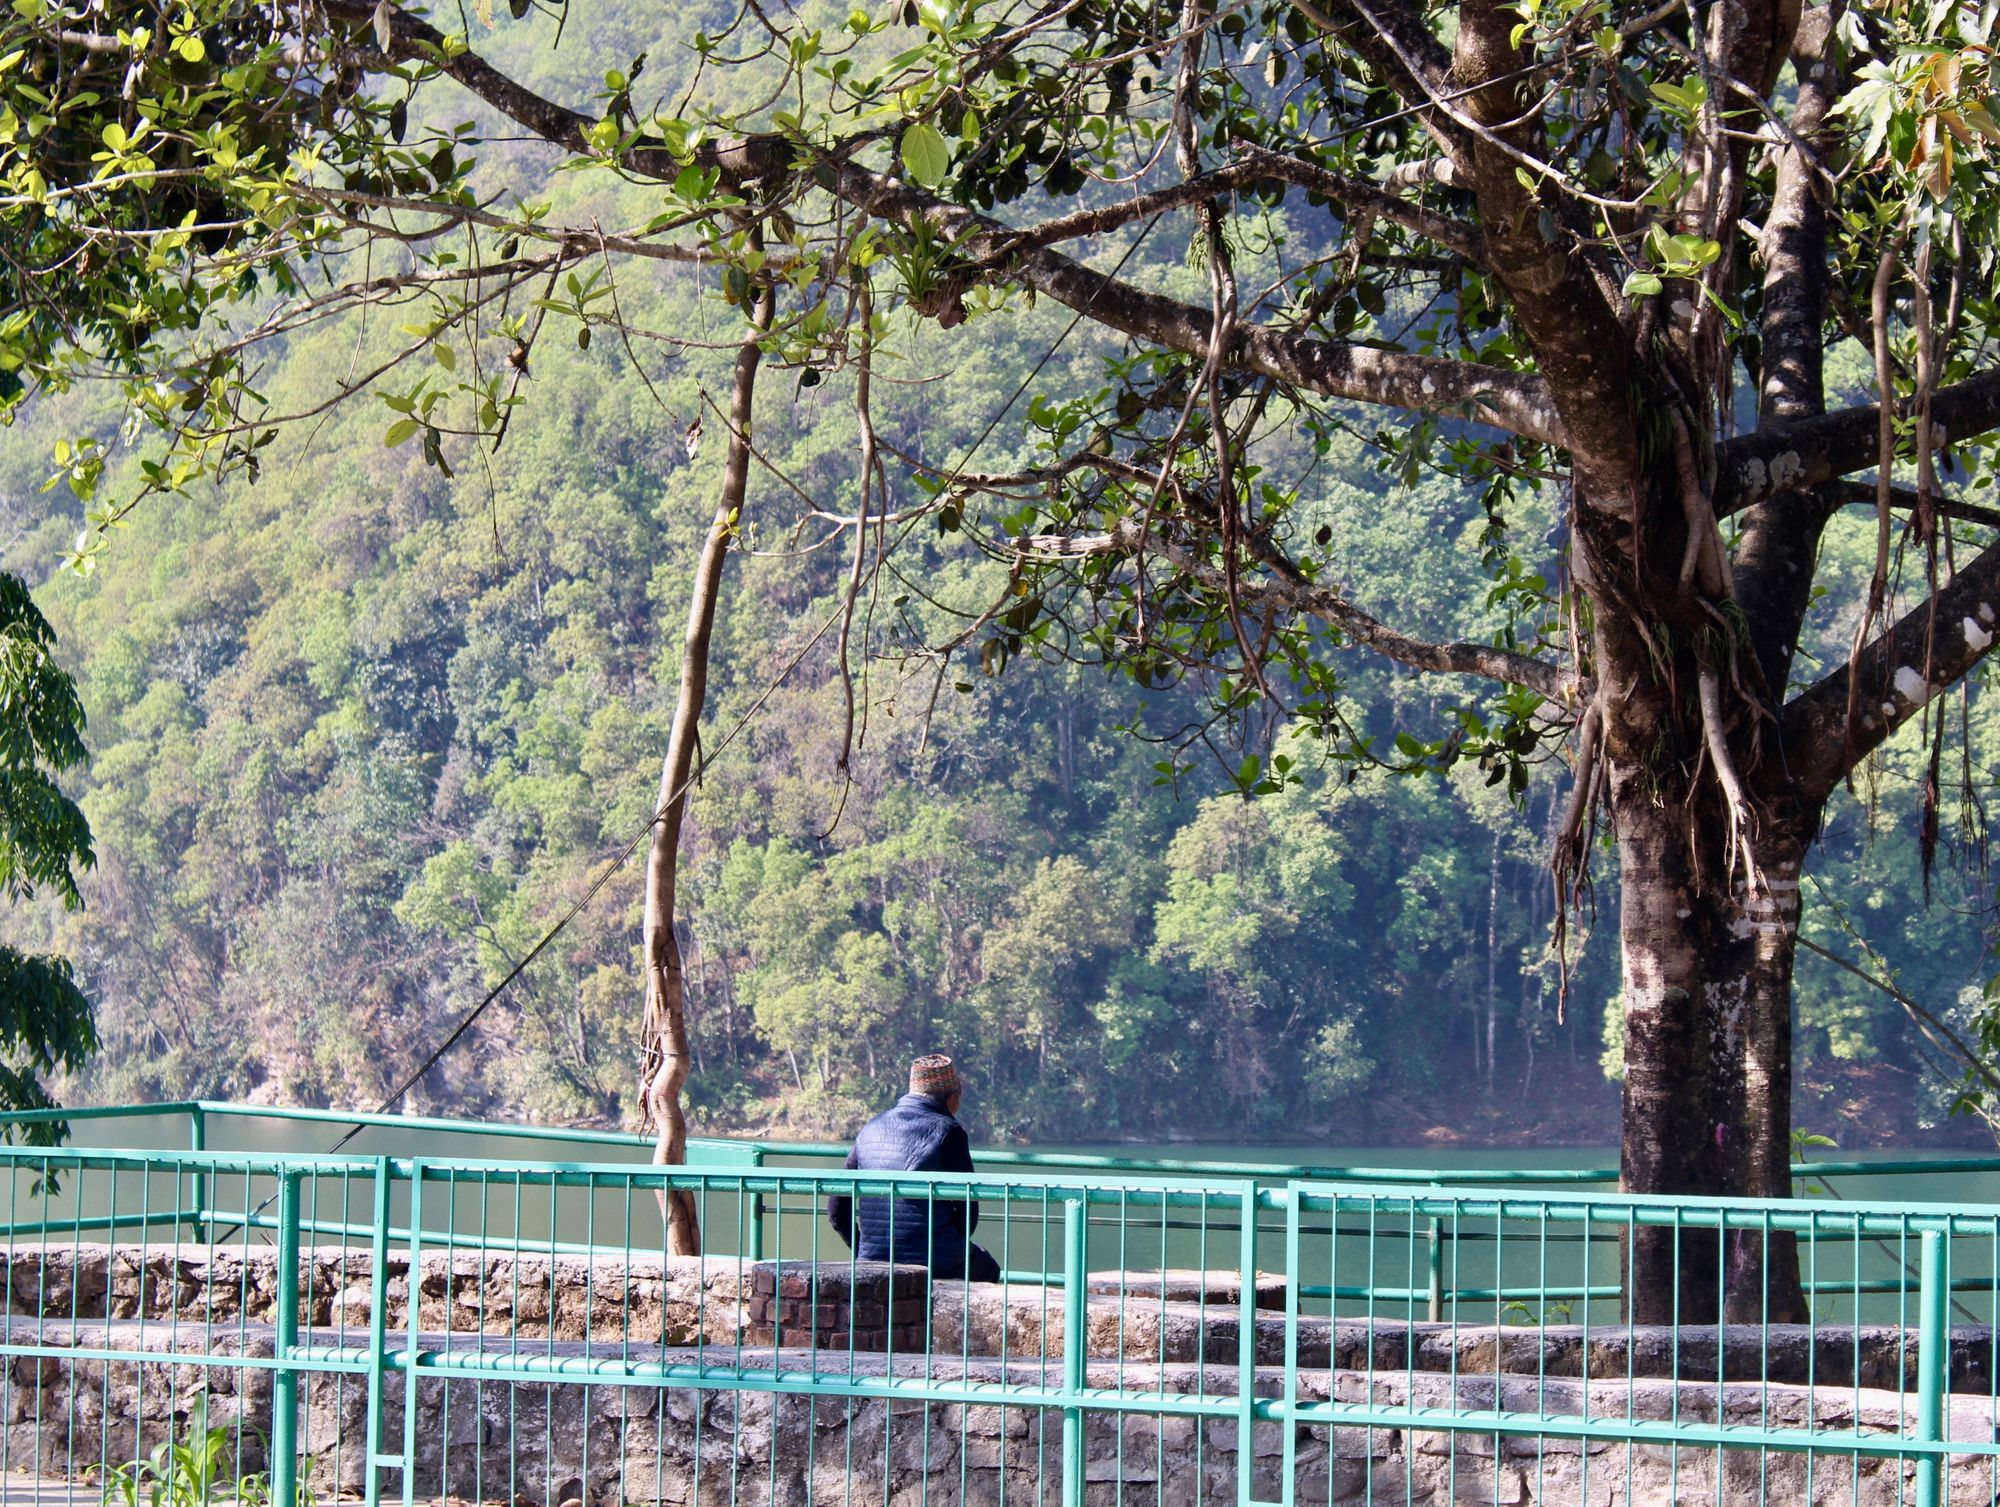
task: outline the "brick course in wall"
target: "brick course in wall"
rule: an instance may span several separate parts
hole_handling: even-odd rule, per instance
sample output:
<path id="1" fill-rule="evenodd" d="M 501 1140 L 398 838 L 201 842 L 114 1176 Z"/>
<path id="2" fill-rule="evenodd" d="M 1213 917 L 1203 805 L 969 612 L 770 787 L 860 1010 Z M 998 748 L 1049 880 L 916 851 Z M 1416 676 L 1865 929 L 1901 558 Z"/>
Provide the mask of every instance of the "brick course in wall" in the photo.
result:
<path id="1" fill-rule="evenodd" d="M 758 1347 L 780 1344 L 854 1352 L 921 1351 L 927 1343 L 926 1323 L 931 1311 L 930 1276 L 924 1267 L 872 1262 L 770 1262 L 752 1266 L 744 1342 Z"/>

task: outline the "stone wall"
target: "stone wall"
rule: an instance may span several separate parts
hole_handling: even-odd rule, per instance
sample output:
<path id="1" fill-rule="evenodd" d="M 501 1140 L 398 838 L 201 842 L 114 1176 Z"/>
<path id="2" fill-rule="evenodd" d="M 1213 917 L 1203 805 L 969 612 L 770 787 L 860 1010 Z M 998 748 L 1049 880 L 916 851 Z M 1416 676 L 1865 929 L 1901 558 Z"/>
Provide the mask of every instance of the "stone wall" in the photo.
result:
<path id="1" fill-rule="evenodd" d="M 1884 1325 L 1682 1327 L 1568 1324 L 1533 1327 L 1454 1322 L 1335 1321 L 1301 1318 L 1296 1360 L 1309 1368 L 1616 1376 L 1693 1380 L 1735 1379 L 1899 1389 L 1914 1386 L 1920 1357 L 1908 1330 Z M 756 1317 L 758 1267 L 735 1257 L 547 1256 L 425 1250 L 417 1279 L 419 1328 L 449 1336 L 480 1334 L 599 1343 L 767 1345 L 769 1318 Z M 275 1251 L 82 1244 L 0 1250 L 6 1313 L 27 1317 L 167 1321 L 211 1327 L 274 1321 L 277 1289 Z M 1241 1310 L 1219 1298 L 1189 1302 L 1184 1284 L 1161 1295 L 1153 1274 L 1131 1273 L 1121 1297 L 1110 1273 L 1093 1273 L 1086 1323 L 1089 1355 L 1130 1360 L 1235 1363 Z M 957 1356 L 1062 1356 L 1064 1300 L 1060 1288 L 929 1283 L 933 1349 Z M 300 1322 L 360 1342 L 369 1330 L 370 1253 L 331 1246 L 302 1253 Z M 1996 1343 L 1986 1325 L 1952 1329 L 1952 1391 L 1992 1396 Z M 408 1251 L 390 1250 L 386 1260 L 384 1328 L 407 1330 L 410 1291 Z M 1258 1365 L 1283 1365 L 1286 1339 L 1283 1317 L 1260 1305 L 1254 1341 Z M 821 1297 L 794 1301 L 838 1303 L 850 1263 L 820 1264 Z M 1226 1273 L 1214 1283 L 1234 1296 L 1235 1280 Z M 808 1326 L 787 1324 L 790 1337 L 804 1341 Z"/>
<path id="2" fill-rule="evenodd" d="M 413 1463 L 419 1497 L 550 1507 L 659 1502 L 705 1506 L 997 1507 L 1004 1501 L 1055 1507 L 1061 1482 L 1060 1414 L 1033 1408 L 813 1397 L 765 1391 L 428 1378 L 419 1385 Z M 1890 1507 L 1910 1500 L 1912 1468 L 1893 1460 L 1820 1456 L 1810 1474 L 1802 1456 L 1739 1450 L 1717 1452 L 1545 1439 L 1301 1425 L 1292 1440 L 1295 1499 L 1304 1504 L 1563 1504 L 1567 1507 L 1664 1507 L 1685 1501 Z M 232 1469 L 262 1470 L 272 1399 L 268 1372 L 179 1360 L 202 1339 L 116 1322 L 43 1327 L 49 1357 L 17 1358 L 0 1382 L 7 1469 L 73 1476 L 187 1428 L 197 1391 L 207 1390 L 207 1417 L 228 1431 Z M 1560 1416 L 1799 1424 L 1891 1435 L 1908 1423 L 1910 1398 L 1876 1390 L 1653 1381 L 1601 1381 L 1316 1370 L 1300 1373 L 1299 1396 L 1404 1409 L 1503 1409 Z M 1229 1507 L 1236 1501 L 1237 1421 L 1136 1412 L 1088 1416 L 1085 1469 L 1088 1507 Z M 302 1398 L 302 1436 L 314 1490 L 323 1501 L 362 1489 L 368 1408 L 364 1377 L 317 1377 Z M 1056 1367 L 1036 1363 L 872 1358 L 834 1374 L 1030 1386 L 1055 1380 Z M 1087 1369 L 1090 1386 L 1232 1396 L 1234 1368 L 1094 1363 Z M 1275 1501 L 1285 1467 L 1283 1426 L 1265 1421 L 1252 1428 L 1253 1492 Z M 1962 1459 L 1951 1467 L 1949 1502 L 1990 1507 L 1994 1485 L 1987 1460 Z M 1994 1439 L 1990 1402 L 1954 1398 L 1948 1427 L 1960 1441 Z M 134 1347 L 155 1358 L 142 1363 L 59 1358 L 61 1349 Z M 802 1371 L 813 1351 L 743 1353 L 750 1378 L 776 1364 Z M 269 1332 L 218 1337 L 219 1354 L 268 1357 Z M 387 1445 L 402 1438 L 403 1381 L 386 1378 Z M 577 1364 L 586 1357 L 581 1343 L 544 1340 L 532 1353 Z M 474 1342 L 496 1362 L 519 1348 L 490 1335 Z M 690 1364 L 696 1352 L 649 1347 L 649 1358 Z M 1275 1397 L 1282 1377 L 1263 1371 L 1257 1390 Z"/>
<path id="3" fill-rule="evenodd" d="M 775 1267 L 763 1292 L 755 1269 L 731 1258 L 584 1260 L 435 1253 L 425 1256 L 414 1281 L 419 1347 L 468 1372 L 532 1360 L 570 1373 L 564 1382 L 426 1376 L 417 1393 L 412 1466 L 420 1495 L 557 1507 L 668 1501 L 686 1507 L 921 1507 L 1056 1506 L 1061 1416 L 1032 1408 L 805 1396 L 758 1381 L 775 1367 L 841 1380 L 1053 1385 L 1061 1373 L 1062 1294 L 931 1283 L 932 1355 L 895 1355 L 771 1348 L 761 1328 L 780 1302 L 825 1303 L 840 1262 L 788 1295 Z M 31 1349 L 0 1369 L 0 1470 L 74 1476 L 188 1433 L 197 1395 L 227 1438 L 230 1470 L 262 1470 L 270 1428 L 272 1333 L 277 1273 L 270 1255 L 96 1248 L 11 1251 L 5 1270 L 5 1343 Z M 1313 1321 L 1301 1323 L 1299 1396 L 1406 1409 L 1504 1409 L 1559 1418 L 1630 1418 L 1818 1427 L 1888 1436 L 1910 1426 L 1915 1345 L 1905 1330 L 1833 1328 L 1744 1330 L 1546 1329 Z M 1911 1466 L 1894 1460 L 1715 1450 L 1437 1432 L 1414 1415 L 1403 1428 L 1298 1427 L 1292 1442 L 1295 1499 L 1311 1507 L 1393 1503 L 1664 1507 L 1676 1501 L 1893 1505 L 1909 1500 Z M 1237 1420 L 1148 1413 L 1092 1413 L 1086 1426 L 1086 1500 L 1093 1507 L 1230 1507 L 1236 1496 Z M 1090 1386 L 1234 1398 L 1237 1310 L 1155 1289 L 1154 1299 L 1096 1297 L 1088 1315 Z M 369 1411 L 365 1376 L 317 1376 L 303 1389 L 301 1435 L 322 1500 L 363 1486 Z M 358 1362 L 367 1355 L 370 1279 L 366 1253 L 308 1252 L 301 1341 L 321 1360 Z M 1954 1330 L 1950 1438 L 1974 1444 L 1996 1439 L 1988 1330 Z M 739 1371 L 743 1389 L 587 1383 L 591 1368 L 619 1360 Z M 1266 1421 L 1251 1434 L 1255 1496 L 1276 1500 L 1286 1457 L 1282 1426 Z M 1986 1456 L 1953 1462 L 1950 1501 L 1992 1507 L 1996 1479 Z M 1259 1318 L 1257 1390 L 1280 1394 L 1283 1321 Z M 406 1258 L 389 1260 L 383 1320 L 404 1331 L 414 1286 Z M 403 1380 L 387 1376 L 383 1447 L 402 1447 Z M 865 1270 L 844 1317 L 879 1299 Z M 879 1294 L 886 1322 L 908 1295 Z M 77 1353 L 107 1349 L 147 1358 L 106 1360 Z"/>

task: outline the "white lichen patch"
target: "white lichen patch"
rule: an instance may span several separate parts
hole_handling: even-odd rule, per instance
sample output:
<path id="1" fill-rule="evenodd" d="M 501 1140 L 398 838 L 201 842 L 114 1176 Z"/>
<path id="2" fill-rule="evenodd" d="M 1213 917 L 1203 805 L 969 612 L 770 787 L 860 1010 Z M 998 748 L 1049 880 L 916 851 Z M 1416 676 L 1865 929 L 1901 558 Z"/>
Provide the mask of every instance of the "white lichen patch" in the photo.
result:
<path id="1" fill-rule="evenodd" d="M 1992 625 L 1995 621 L 1995 610 L 1990 603 L 1980 603 L 1977 608 L 1977 614 L 1984 624 Z"/>
<path id="2" fill-rule="evenodd" d="M 1982 625 L 1972 617 L 1968 616 L 1961 622 L 1967 648 L 1975 653 L 1982 652 L 1989 647 L 1993 640 L 1993 633 Z"/>
<path id="3" fill-rule="evenodd" d="M 1928 698 L 1929 688 L 1922 674 L 1914 667 L 1905 665 L 1898 668 L 1893 681 L 1897 694 L 1913 705 L 1922 705 Z"/>
<path id="4" fill-rule="evenodd" d="M 1794 451 L 1787 451 L 1773 458 L 1769 470 L 1771 486 L 1774 491 L 1785 489 L 1793 484 L 1803 473 L 1805 468 L 1799 454 Z"/>
<path id="5" fill-rule="evenodd" d="M 1748 981 L 1740 979 L 1709 985 L 1707 989 L 1709 998 L 1715 1010 L 1720 1029 L 1718 1033 L 1728 1052 L 1734 1053 L 1747 999 Z M 1739 936 L 1749 933 L 1739 932 Z"/>

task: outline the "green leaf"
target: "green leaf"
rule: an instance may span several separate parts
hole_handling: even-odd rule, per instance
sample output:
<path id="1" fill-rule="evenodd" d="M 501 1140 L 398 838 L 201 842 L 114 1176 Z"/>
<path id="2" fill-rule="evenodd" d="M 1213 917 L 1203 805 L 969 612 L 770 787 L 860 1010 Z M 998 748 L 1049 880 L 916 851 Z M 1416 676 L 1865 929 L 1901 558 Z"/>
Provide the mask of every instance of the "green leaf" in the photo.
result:
<path id="1" fill-rule="evenodd" d="M 950 169 L 951 159 L 949 148 L 943 136 L 931 125 L 920 121 L 910 126 L 903 136 L 901 147 L 902 160 L 912 180 L 924 187 L 934 188 L 943 182 Z"/>
<path id="2" fill-rule="evenodd" d="M 1629 297 L 1645 297 L 1658 295 L 1663 289 L 1662 278 L 1652 273 L 1635 271 L 1628 276 L 1624 283 L 1622 291 Z"/>
<path id="3" fill-rule="evenodd" d="M 1971 103 L 1960 108 L 1960 116 L 1970 128 L 1988 140 L 2000 141 L 2000 124 L 1985 106 Z"/>
<path id="4" fill-rule="evenodd" d="M 414 435 L 422 426 L 418 420 L 406 417 L 397 421 L 389 427 L 384 436 L 384 448 L 395 448 Z"/>

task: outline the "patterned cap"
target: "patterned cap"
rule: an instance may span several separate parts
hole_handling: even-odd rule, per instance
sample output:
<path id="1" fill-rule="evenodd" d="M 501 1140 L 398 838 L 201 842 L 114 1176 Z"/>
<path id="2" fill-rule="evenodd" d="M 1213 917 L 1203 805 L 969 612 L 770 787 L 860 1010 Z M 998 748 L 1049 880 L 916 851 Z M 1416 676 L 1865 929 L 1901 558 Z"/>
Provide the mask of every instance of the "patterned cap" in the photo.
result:
<path id="1" fill-rule="evenodd" d="M 932 1054 L 915 1058 L 910 1067 L 909 1088 L 911 1093 L 926 1095 L 943 1100 L 960 1091 L 961 1082 L 952 1058 L 942 1054 Z"/>

